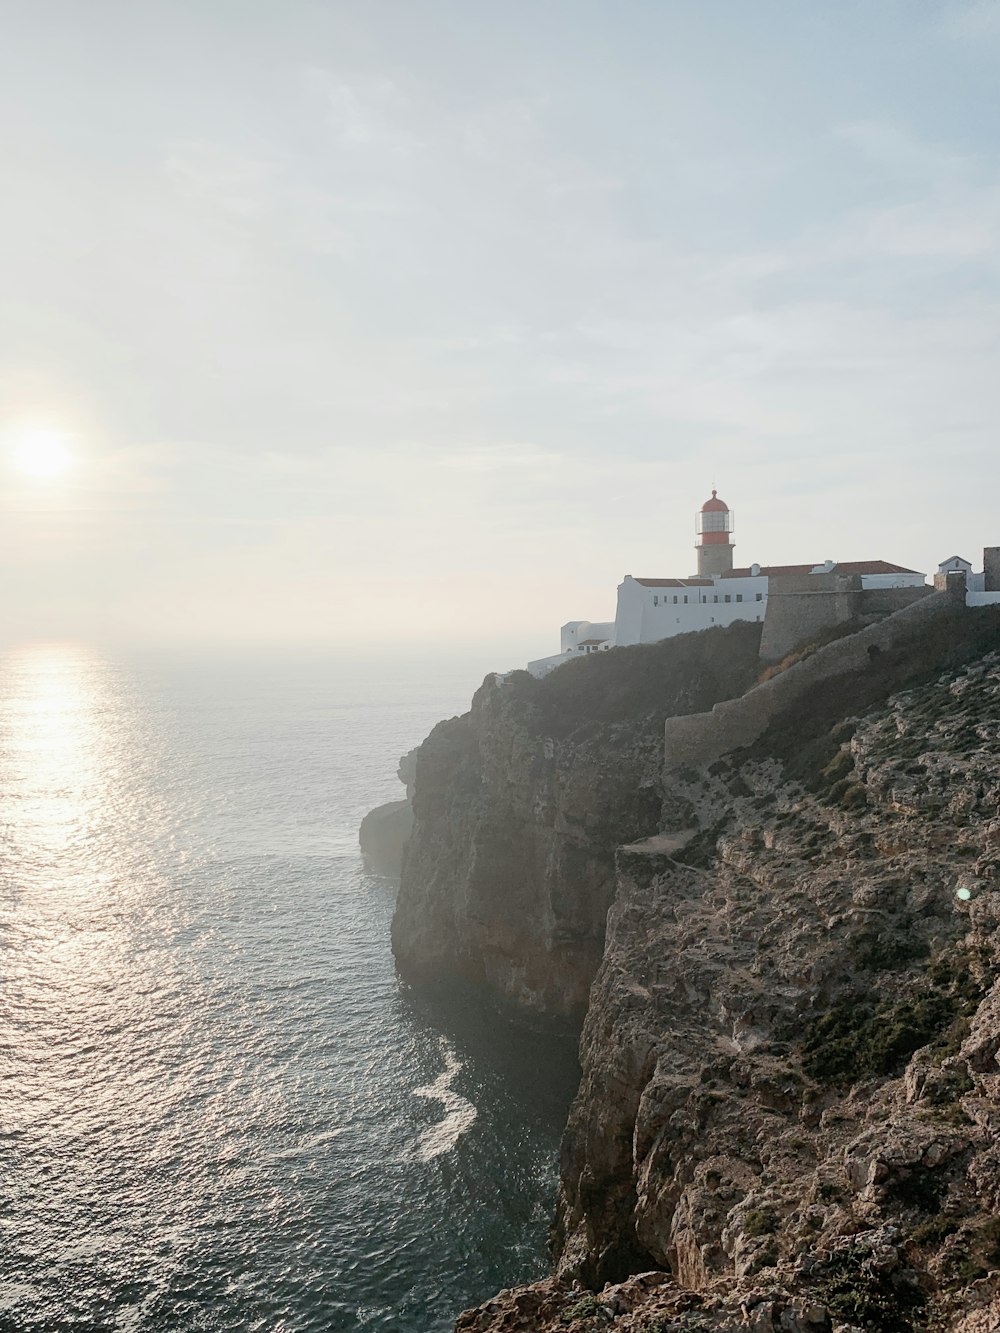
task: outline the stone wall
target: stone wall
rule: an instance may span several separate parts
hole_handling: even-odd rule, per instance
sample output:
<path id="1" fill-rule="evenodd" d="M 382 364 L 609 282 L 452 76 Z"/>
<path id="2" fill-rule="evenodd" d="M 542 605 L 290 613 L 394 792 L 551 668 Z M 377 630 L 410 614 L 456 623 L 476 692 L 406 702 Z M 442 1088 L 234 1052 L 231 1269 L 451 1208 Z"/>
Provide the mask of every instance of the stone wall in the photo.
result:
<path id="1" fill-rule="evenodd" d="M 795 648 L 831 627 L 857 618 L 861 613 L 861 576 L 829 573 L 772 576 L 769 580 L 767 603 L 761 647 L 761 659 L 766 662 L 779 661 Z"/>
<path id="2" fill-rule="evenodd" d="M 761 650 L 762 662 L 775 663 L 835 626 L 854 621 L 859 622 L 894 614 L 927 596 L 932 590 L 928 586 L 885 588 L 865 588 L 859 575 L 840 575 L 834 572 L 829 574 L 814 574 L 775 576 L 770 579 Z"/>
<path id="3" fill-rule="evenodd" d="M 863 589 L 861 600 L 861 617 L 894 614 L 929 595 L 933 590 L 928 584 L 919 587 L 879 588 Z"/>
<path id="4" fill-rule="evenodd" d="M 752 745 L 777 715 L 821 683 L 849 674 L 860 676 L 875 669 L 879 658 L 902 641 L 919 640 L 922 628 L 934 619 L 965 615 L 964 609 L 945 593 L 936 592 L 924 597 L 912 605 L 860 631 L 829 644 L 741 697 L 716 704 L 711 712 L 670 718 L 665 722 L 665 764 L 667 769 L 706 767 L 734 749 Z"/>
<path id="5" fill-rule="evenodd" d="M 1000 546 L 984 547 L 984 592 L 1000 592 Z"/>

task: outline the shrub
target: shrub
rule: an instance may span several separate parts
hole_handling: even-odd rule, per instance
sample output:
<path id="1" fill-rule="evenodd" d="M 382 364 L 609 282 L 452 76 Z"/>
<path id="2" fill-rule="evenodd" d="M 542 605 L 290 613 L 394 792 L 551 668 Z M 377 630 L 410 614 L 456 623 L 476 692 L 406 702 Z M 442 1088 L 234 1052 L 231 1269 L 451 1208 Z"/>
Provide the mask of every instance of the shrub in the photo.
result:
<path id="1" fill-rule="evenodd" d="M 918 1245 L 936 1245 L 959 1230 L 959 1226 L 956 1220 L 941 1214 L 937 1214 L 920 1223 L 911 1233 L 911 1240 Z"/>
<path id="2" fill-rule="evenodd" d="M 839 1001 L 825 1014 L 814 1020 L 802 1046 L 804 1068 L 809 1075 L 821 1082 L 840 1083 L 896 1073 L 915 1050 L 927 1044 L 953 1021 L 957 1005 L 954 997 L 929 989 L 922 994 L 895 1002 L 884 1000 L 875 1002 L 853 994 Z"/>
<path id="3" fill-rule="evenodd" d="M 845 809 L 853 809 L 867 805 L 868 798 L 867 789 L 863 783 L 854 782 L 849 784 L 840 796 L 840 806 Z"/>
<path id="4" fill-rule="evenodd" d="M 828 1261 L 822 1289 L 824 1301 L 835 1321 L 841 1320 L 874 1333 L 912 1333 L 925 1300 L 918 1288 L 900 1276 L 873 1271 L 866 1262 L 868 1255 L 863 1249 L 848 1248 Z"/>
<path id="5" fill-rule="evenodd" d="M 752 1208 L 745 1213 L 743 1228 L 745 1235 L 751 1238 L 774 1234 L 778 1230 L 779 1222 L 778 1216 L 772 1208 Z"/>
<path id="6" fill-rule="evenodd" d="M 832 783 L 844 778 L 853 773 L 855 767 L 853 758 L 849 751 L 841 749 L 822 771 L 822 776 Z"/>
<path id="7" fill-rule="evenodd" d="M 603 1307 L 596 1297 L 591 1293 L 587 1293 L 571 1307 L 563 1312 L 561 1316 L 561 1323 L 569 1323 L 575 1320 L 599 1314 L 602 1312 Z"/>

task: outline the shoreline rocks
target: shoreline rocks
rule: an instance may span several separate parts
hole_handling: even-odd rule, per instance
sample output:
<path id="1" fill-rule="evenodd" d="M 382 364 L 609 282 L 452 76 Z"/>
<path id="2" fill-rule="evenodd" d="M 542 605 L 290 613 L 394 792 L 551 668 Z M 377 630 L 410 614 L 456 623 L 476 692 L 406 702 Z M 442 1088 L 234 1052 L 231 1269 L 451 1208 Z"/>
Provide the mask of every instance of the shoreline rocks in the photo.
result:
<path id="1" fill-rule="evenodd" d="M 405 849 L 413 829 L 413 812 L 412 801 L 416 772 L 416 747 L 401 757 L 397 770 L 397 776 L 406 789 L 406 798 L 377 806 L 363 818 L 359 830 L 359 842 L 366 866 L 377 874 L 398 878 L 401 874 Z"/>

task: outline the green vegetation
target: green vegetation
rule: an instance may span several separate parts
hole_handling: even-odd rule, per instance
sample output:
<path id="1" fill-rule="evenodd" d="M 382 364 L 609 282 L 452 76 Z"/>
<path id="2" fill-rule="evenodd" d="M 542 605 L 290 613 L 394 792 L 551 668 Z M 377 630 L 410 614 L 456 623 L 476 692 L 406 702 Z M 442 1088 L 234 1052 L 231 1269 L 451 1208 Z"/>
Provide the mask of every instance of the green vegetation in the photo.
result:
<path id="1" fill-rule="evenodd" d="M 974 1014 L 985 992 L 990 989 L 996 977 L 996 971 L 990 951 L 985 948 L 960 948 L 941 952 L 927 967 L 927 977 L 937 987 L 946 988 L 959 1000 L 962 1015 L 967 1018 Z"/>
<path id="2" fill-rule="evenodd" d="M 923 1311 L 924 1297 L 916 1286 L 899 1276 L 875 1271 L 869 1266 L 867 1252 L 859 1248 L 849 1248 L 833 1257 L 827 1264 L 823 1282 L 822 1297 L 835 1321 L 840 1320 L 874 1333 L 912 1333 Z"/>
<path id="3" fill-rule="evenodd" d="M 911 1240 L 918 1245 L 936 1245 L 959 1230 L 959 1223 L 954 1219 L 941 1214 L 937 1214 L 920 1223 L 911 1233 Z"/>
<path id="4" fill-rule="evenodd" d="M 778 1216 L 773 1209 L 766 1207 L 761 1208 L 752 1208 L 745 1213 L 743 1228 L 745 1235 L 751 1238 L 774 1234 L 778 1230 L 779 1224 Z"/>
<path id="5" fill-rule="evenodd" d="M 925 1045 L 951 1023 L 955 1016 L 957 1003 L 953 997 L 929 988 L 923 994 L 897 1001 L 885 999 L 875 1002 L 856 995 L 847 996 L 814 1021 L 802 1045 L 804 1070 L 819 1082 L 837 1084 L 896 1073 L 914 1051 Z"/>
<path id="6" fill-rule="evenodd" d="M 591 1293 L 587 1293 L 571 1307 L 563 1312 L 561 1316 L 561 1322 L 567 1324 L 579 1319 L 601 1314 L 604 1308 L 599 1300 Z"/>
<path id="7" fill-rule="evenodd" d="M 822 776 L 832 784 L 838 782 L 854 773 L 855 765 L 853 757 L 848 750 L 841 749 L 822 771 Z"/>
<path id="8" fill-rule="evenodd" d="M 855 809 L 867 805 L 868 801 L 867 787 L 862 783 L 856 782 L 850 782 L 839 795 L 839 803 L 843 809 Z"/>
<path id="9" fill-rule="evenodd" d="M 896 999 L 855 993 L 845 996 L 810 1024 L 801 1046 L 804 1071 L 819 1082 L 837 1084 L 898 1073 L 911 1054 L 927 1045 L 931 1062 L 938 1063 L 957 1052 L 968 1029 L 968 1022 L 994 978 L 995 971 L 989 959 L 959 949 L 943 953 L 930 962 L 922 978 L 914 982 L 908 994 Z M 860 940 L 858 962 L 872 972 L 892 970 L 920 958 L 925 946 L 905 929 L 888 938 L 869 934 Z M 939 1092 L 943 1101 L 969 1090 L 959 1070 Z"/>

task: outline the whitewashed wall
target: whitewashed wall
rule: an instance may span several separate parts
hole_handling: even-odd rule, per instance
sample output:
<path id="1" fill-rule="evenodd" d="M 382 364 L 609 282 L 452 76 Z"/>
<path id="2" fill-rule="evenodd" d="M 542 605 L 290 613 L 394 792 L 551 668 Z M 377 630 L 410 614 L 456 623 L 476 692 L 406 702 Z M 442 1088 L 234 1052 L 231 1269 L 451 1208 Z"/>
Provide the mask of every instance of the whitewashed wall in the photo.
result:
<path id="1" fill-rule="evenodd" d="M 764 576 L 718 579 L 708 586 L 678 587 L 648 587 L 628 575 L 618 589 L 618 613 L 615 626 L 615 641 L 617 645 L 655 642 L 679 634 L 742 621 L 762 620 L 765 612 L 768 579 Z"/>

